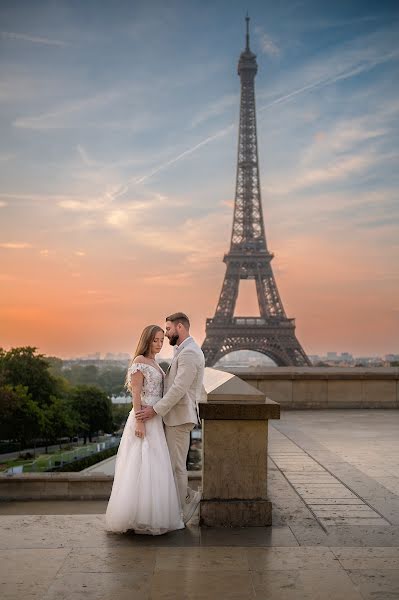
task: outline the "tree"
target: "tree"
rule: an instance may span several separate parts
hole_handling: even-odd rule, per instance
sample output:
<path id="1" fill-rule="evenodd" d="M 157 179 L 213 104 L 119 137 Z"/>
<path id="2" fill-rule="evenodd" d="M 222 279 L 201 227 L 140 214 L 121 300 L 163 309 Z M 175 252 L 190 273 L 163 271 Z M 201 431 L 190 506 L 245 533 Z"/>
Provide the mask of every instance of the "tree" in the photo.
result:
<path id="1" fill-rule="evenodd" d="M 0 385 L 22 386 L 28 388 L 30 397 L 40 407 L 50 402 L 50 397 L 56 393 L 56 380 L 50 375 L 48 363 L 43 355 L 36 353 L 36 347 L 27 346 L 14 348 L 7 352 L 2 349 L 0 353 Z"/>
<path id="2" fill-rule="evenodd" d="M 88 436 L 91 443 L 93 434 L 101 430 L 105 432 L 112 432 L 113 427 L 112 412 L 112 404 L 107 394 L 100 389 L 94 386 L 88 386 L 82 385 L 76 387 L 73 391 L 71 397 L 71 407 L 78 413 L 81 424 L 81 431 L 84 437 L 85 444 Z"/>
<path id="3" fill-rule="evenodd" d="M 55 377 L 58 377 L 63 376 L 63 360 L 57 357 L 53 356 L 48 356 L 47 355 L 46 360 L 49 366 L 49 370 L 51 375 Z"/>
<path id="4" fill-rule="evenodd" d="M 124 387 L 126 375 L 126 369 L 119 367 L 114 366 L 112 367 L 108 367 L 104 369 L 99 373 L 98 380 L 98 384 L 107 394 L 112 395 L 123 395 L 125 391 Z"/>
<path id="5" fill-rule="evenodd" d="M 70 403 L 63 399 L 52 397 L 50 404 L 46 405 L 43 410 L 43 417 L 42 434 L 46 442 L 46 453 L 48 444 L 55 443 L 61 438 L 67 436 L 71 438 L 74 435 L 79 431 L 81 424 L 79 416 L 72 408 Z"/>
<path id="6" fill-rule="evenodd" d="M 132 407 L 131 403 L 124 404 L 113 404 L 112 406 L 113 426 L 113 430 L 116 431 L 122 427 L 125 423 Z"/>
<path id="7" fill-rule="evenodd" d="M 31 397 L 28 392 L 28 388 L 20 385 L 14 387 L 8 384 L 0 387 L 0 439 L 5 439 L 18 441 L 22 449 L 26 447 L 39 436 L 44 424 L 44 418 L 43 411 Z"/>
<path id="8" fill-rule="evenodd" d="M 74 365 L 62 371 L 62 376 L 68 380 L 73 385 L 94 385 L 99 387 L 109 395 L 119 395 L 124 393 L 124 385 L 126 373 L 126 369 L 116 366 L 109 366 L 103 369 L 99 369 L 96 365 Z"/>

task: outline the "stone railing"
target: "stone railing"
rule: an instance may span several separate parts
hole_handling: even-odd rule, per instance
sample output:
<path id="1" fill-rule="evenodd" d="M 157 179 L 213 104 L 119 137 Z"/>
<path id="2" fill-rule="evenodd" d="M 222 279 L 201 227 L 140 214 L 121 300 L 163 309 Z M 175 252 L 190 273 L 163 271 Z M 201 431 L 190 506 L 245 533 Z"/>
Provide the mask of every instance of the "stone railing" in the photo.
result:
<path id="1" fill-rule="evenodd" d="M 316 409 L 339 408 L 399 408 L 399 367 L 376 368 L 302 367 L 279 367 L 254 370 L 241 368 L 230 371 L 278 403 L 285 409 Z"/>
<path id="2" fill-rule="evenodd" d="M 111 492 L 113 477 L 100 474 L 86 474 L 71 472 L 55 473 L 42 473 L 8 474 L 0 474 L 0 501 L 21 500 L 95 500 L 108 499 Z"/>

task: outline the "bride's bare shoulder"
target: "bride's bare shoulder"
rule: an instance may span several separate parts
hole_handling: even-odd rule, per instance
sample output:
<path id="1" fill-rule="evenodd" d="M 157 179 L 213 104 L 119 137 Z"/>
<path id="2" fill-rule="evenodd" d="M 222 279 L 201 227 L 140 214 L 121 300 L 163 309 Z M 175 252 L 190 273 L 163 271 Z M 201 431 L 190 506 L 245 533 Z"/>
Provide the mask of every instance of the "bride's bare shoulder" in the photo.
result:
<path id="1" fill-rule="evenodd" d="M 143 355 L 140 355 L 136 356 L 133 362 L 133 363 L 138 364 L 148 364 L 145 357 Z"/>

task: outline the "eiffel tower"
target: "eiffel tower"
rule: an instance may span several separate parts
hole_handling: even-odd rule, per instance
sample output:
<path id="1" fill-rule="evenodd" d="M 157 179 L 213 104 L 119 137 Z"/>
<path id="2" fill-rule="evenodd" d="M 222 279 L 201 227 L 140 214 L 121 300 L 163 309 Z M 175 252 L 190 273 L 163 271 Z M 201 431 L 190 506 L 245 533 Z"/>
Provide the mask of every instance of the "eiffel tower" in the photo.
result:
<path id="1" fill-rule="evenodd" d="M 261 200 L 258 158 L 254 82 L 257 71 L 256 55 L 250 51 L 249 18 L 247 14 L 246 21 L 246 46 L 239 59 L 238 72 L 241 82 L 240 118 L 234 215 L 230 249 L 223 259 L 226 264 L 226 272 L 220 296 L 214 317 L 206 320 L 206 336 L 202 346 L 207 366 L 212 366 L 223 356 L 235 350 L 253 350 L 267 355 L 279 366 L 311 366 L 310 362 L 295 334 L 295 320 L 286 316 L 273 274 L 271 263 L 274 255 L 267 250 Z M 255 280 L 260 317 L 233 317 L 241 279 L 250 279 Z"/>

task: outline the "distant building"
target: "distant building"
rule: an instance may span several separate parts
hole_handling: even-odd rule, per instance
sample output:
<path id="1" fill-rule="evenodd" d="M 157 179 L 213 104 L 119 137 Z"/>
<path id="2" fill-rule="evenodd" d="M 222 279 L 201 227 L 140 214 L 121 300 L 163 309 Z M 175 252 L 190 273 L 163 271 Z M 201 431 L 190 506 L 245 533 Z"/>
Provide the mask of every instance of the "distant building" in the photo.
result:
<path id="1" fill-rule="evenodd" d="M 388 354 L 384 356 L 384 360 L 387 362 L 399 362 L 399 354 Z"/>

